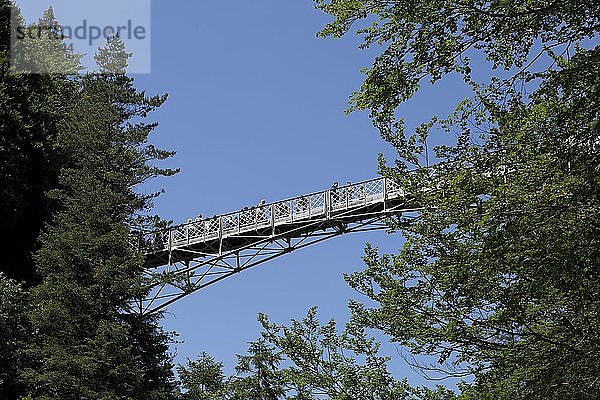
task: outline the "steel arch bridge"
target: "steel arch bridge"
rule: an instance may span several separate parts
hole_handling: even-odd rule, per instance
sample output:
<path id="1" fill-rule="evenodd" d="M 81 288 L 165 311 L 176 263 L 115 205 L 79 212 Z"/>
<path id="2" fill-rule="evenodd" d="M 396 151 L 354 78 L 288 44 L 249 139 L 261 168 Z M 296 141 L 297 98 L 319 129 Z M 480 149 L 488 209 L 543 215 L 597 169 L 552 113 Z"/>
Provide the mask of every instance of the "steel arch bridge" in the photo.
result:
<path id="1" fill-rule="evenodd" d="M 151 290 L 149 295 L 135 306 L 140 314 L 150 314 L 162 310 L 179 299 L 233 275 L 291 252 L 347 233 L 386 229 L 385 219 L 393 215 L 418 210 L 403 189 L 395 182 L 386 178 L 378 178 L 340 187 L 335 185 L 330 189 L 272 203 L 266 203 L 234 212 L 204 219 L 200 219 L 162 230 L 133 233 L 130 237 L 131 245 L 145 255 L 146 273 Z"/>

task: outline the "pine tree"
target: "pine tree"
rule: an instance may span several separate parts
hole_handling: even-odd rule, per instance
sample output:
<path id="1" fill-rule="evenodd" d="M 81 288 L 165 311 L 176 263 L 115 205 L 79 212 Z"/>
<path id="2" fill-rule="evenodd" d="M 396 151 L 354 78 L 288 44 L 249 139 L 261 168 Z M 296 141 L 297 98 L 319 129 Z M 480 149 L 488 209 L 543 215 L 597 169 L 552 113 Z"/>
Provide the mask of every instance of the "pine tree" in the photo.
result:
<path id="1" fill-rule="evenodd" d="M 147 97 L 135 89 L 132 79 L 123 74 L 109 71 L 100 63 L 102 73 L 87 75 L 81 79 L 77 102 L 67 122 L 62 125 L 57 142 L 61 155 L 70 161 L 60 174 L 60 188 L 50 194 L 61 205 L 61 209 L 41 237 L 42 247 L 35 257 L 43 283 L 32 290 L 29 320 L 36 335 L 28 356 L 35 364 L 23 372 L 22 376 L 31 397 L 43 399 L 169 399 L 174 391 L 170 359 L 166 353 L 168 336 L 156 325 L 157 317 L 144 319 L 131 313 L 130 307 L 134 300 L 146 294 L 142 284 L 143 258 L 128 246 L 129 226 L 134 215 L 146 209 L 151 197 L 136 194 L 134 187 L 149 178 L 159 175 L 171 175 L 174 171 L 156 168 L 148 162 L 168 158 L 172 153 L 156 149 L 147 143 L 148 136 L 156 125 L 138 122 L 166 100 L 165 96 Z M 119 38 L 113 38 L 101 53 L 109 63 L 123 55 L 111 53 Z"/>
<path id="2" fill-rule="evenodd" d="M 48 75 L 16 73 L 11 66 L 11 44 L 10 21 L 18 22 L 24 27 L 24 21 L 17 7 L 9 1 L 0 0 L 0 224 L 3 234 L 0 250 L 3 256 L 0 266 L 0 383 L 0 399 L 14 399 L 22 397 L 24 388 L 18 377 L 19 370 L 26 367 L 27 359 L 24 355 L 29 342 L 31 329 L 27 326 L 24 316 L 27 298 L 27 289 L 39 283 L 40 278 L 36 271 L 32 255 L 38 247 L 38 237 L 44 223 L 48 222 L 57 205 L 46 198 L 46 192 L 57 185 L 59 171 L 64 160 L 59 155 L 55 145 L 60 125 L 66 118 L 73 104 L 72 99 L 77 87 L 73 79 L 65 74 Z M 53 54 L 63 60 L 67 54 Z M 14 278 L 18 283 L 6 278 Z"/>
<path id="3" fill-rule="evenodd" d="M 8 1 L 0 0 L 0 221 L 4 234 L 0 246 L 3 258 L 0 268 L 8 276 L 24 283 L 28 287 L 39 282 L 31 256 L 37 247 L 37 239 L 44 223 L 48 221 L 56 206 L 46 198 L 45 193 L 56 186 L 62 162 L 54 146 L 58 133 L 59 126 L 65 119 L 71 107 L 73 94 L 76 90 L 76 85 L 72 78 L 64 74 L 42 75 L 15 73 L 11 70 L 10 55 L 10 15 L 17 20 L 22 19 L 18 9 Z"/>
<path id="4" fill-rule="evenodd" d="M 177 371 L 179 376 L 181 388 L 185 392 L 181 394 L 181 400 L 208 400 L 224 398 L 227 384 L 226 383 L 222 363 L 216 362 L 214 358 L 206 353 L 201 353 L 197 360 L 188 360 L 187 364 L 178 366 Z"/>
<path id="5" fill-rule="evenodd" d="M 38 21 L 30 26 L 23 26 L 25 34 L 21 35 L 17 34 L 17 39 L 12 41 L 11 63 L 15 70 L 20 73 L 51 75 L 69 75 L 76 74 L 82 70 L 81 61 L 82 55 L 75 52 L 67 44 L 63 35 L 62 27 L 55 16 L 53 8 L 49 7 Z"/>

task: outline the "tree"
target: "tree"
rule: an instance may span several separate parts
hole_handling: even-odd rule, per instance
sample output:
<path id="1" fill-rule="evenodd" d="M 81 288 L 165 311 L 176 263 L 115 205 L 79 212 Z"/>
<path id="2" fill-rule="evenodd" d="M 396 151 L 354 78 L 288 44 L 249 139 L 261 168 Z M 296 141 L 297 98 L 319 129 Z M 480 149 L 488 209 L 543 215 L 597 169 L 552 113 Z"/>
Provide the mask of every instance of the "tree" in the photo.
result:
<path id="1" fill-rule="evenodd" d="M 165 101 L 165 96 L 148 97 L 136 90 L 132 79 L 118 71 L 108 71 L 100 61 L 101 73 L 87 75 L 81 78 L 75 106 L 60 129 L 57 144 L 61 156 L 67 160 L 60 173 L 59 188 L 49 194 L 61 207 L 41 237 L 42 246 L 34 258 L 43 282 L 32 290 L 28 317 L 34 332 L 33 344 L 28 352 L 32 365 L 23 371 L 22 377 L 31 398 L 92 399 L 167 399 L 175 396 L 170 360 L 167 353 L 167 336 L 156 324 L 157 317 L 144 319 L 133 314 L 132 305 L 136 299 L 147 294 L 142 282 L 143 256 L 135 252 L 128 244 L 130 226 L 135 215 L 146 210 L 152 197 L 138 194 L 134 190 L 135 186 L 156 175 L 171 175 L 176 171 L 161 169 L 152 165 L 153 161 L 168 158 L 172 153 L 156 149 L 146 141 L 157 124 L 140 122 L 153 110 Z M 115 38 L 110 40 L 107 49 L 117 48 Z"/>
<path id="2" fill-rule="evenodd" d="M 317 6 L 336 17 L 321 34 L 341 37 L 357 20 L 377 21 L 361 30 L 367 47 L 377 43 L 386 47 L 368 71 L 362 89 L 351 98 L 352 109 L 368 109 L 383 138 L 396 147 L 399 159 L 391 167 L 381 158 L 381 173 L 404 185 L 411 203 L 422 207 L 422 211 L 389 220 L 390 227 L 401 232 L 407 240 L 398 254 L 381 254 L 369 245 L 364 258 L 367 270 L 347 277 L 349 284 L 375 302 L 371 307 L 352 301 L 353 319 L 359 325 L 379 329 L 412 351 L 412 355 L 436 356 L 436 365 L 417 364 L 425 374 L 443 368 L 446 374 L 457 377 L 472 376 L 474 383 L 461 385 L 462 399 L 535 399 L 594 398 L 600 396 L 599 321 L 600 277 L 597 272 L 600 253 L 598 215 L 600 208 L 598 144 L 600 49 L 585 38 L 598 38 L 600 6 L 594 2 L 557 1 L 547 2 L 464 2 L 343 1 L 317 1 Z M 424 78 L 434 83 L 449 73 L 460 73 L 475 95 L 459 104 L 451 117 L 428 121 L 411 133 L 404 131 L 400 105 L 415 94 Z M 438 132 L 446 135 L 431 155 L 428 140 Z M 482 71 L 486 64 L 469 61 L 483 56 L 492 64 L 490 71 Z M 423 167 L 429 159 L 437 160 L 434 165 L 409 173 L 409 166 Z M 475 72 L 490 79 L 474 81 Z"/>
<path id="3" fill-rule="evenodd" d="M 38 247 L 37 240 L 43 224 L 49 221 L 56 206 L 44 194 L 56 186 L 62 162 L 54 146 L 58 133 L 59 125 L 63 123 L 72 105 L 72 95 L 76 88 L 72 79 L 67 74 L 37 74 L 15 73 L 11 65 L 11 39 L 10 24 L 11 18 L 20 19 L 19 9 L 9 1 L 0 0 L 0 186 L 0 216 L 4 237 L 0 246 L 3 256 L 1 269 L 9 277 L 25 283 L 27 288 L 40 282 L 31 256 Z M 46 13 L 47 23 L 52 15 Z M 79 64 L 73 63 L 73 68 Z"/>
<path id="4" fill-rule="evenodd" d="M 285 392 L 283 376 L 280 366 L 283 360 L 283 356 L 273 345 L 263 338 L 257 341 L 249 343 L 249 355 L 238 356 L 238 364 L 236 367 L 236 377 L 230 385 L 232 393 L 231 398 L 237 400 L 247 399 L 252 400 L 276 400 L 282 398 Z"/>
<path id="5" fill-rule="evenodd" d="M 386 368 L 389 358 L 379 356 L 379 345 L 374 339 L 367 337 L 363 328 L 350 323 L 343 332 L 338 333 L 334 320 L 322 326 L 313 307 L 302 321 L 293 320 L 289 326 L 272 324 L 265 315 L 258 316 L 263 329 L 260 339 L 249 344 L 248 354 L 239 356 L 235 374 L 224 380 L 221 364 L 215 363 L 213 359 L 203 354 L 197 362 L 188 362 L 188 366 L 179 368 L 186 389 L 190 399 L 285 399 L 308 400 L 312 399 L 359 400 L 450 400 L 454 398 L 452 393 L 444 389 L 412 388 L 404 381 L 397 381 Z"/>
<path id="6" fill-rule="evenodd" d="M 215 361 L 215 359 L 206 353 L 201 353 L 197 360 L 189 360 L 185 366 L 181 365 L 177 367 L 181 386 L 184 391 L 180 397 L 185 400 L 202 400 L 219 399 L 223 398 L 226 386 L 225 379 L 223 372 L 223 365 Z"/>
<path id="7" fill-rule="evenodd" d="M 3 255 L 0 271 L 0 328 L 2 338 L 0 347 L 0 399 L 19 399 L 24 393 L 24 385 L 19 378 L 19 373 L 28 366 L 26 350 L 30 343 L 31 330 L 26 322 L 27 290 L 41 281 L 31 256 L 39 247 L 37 240 L 43 225 L 49 221 L 57 205 L 46 197 L 46 193 L 57 185 L 59 171 L 63 161 L 58 155 L 55 144 L 60 125 L 65 121 L 73 103 L 71 97 L 77 86 L 67 73 L 46 75 L 15 72 L 16 56 L 26 56 L 26 46 L 22 43 L 17 43 L 10 31 L 11 22 L 25 25 L 18 8 L 12 2 L 0 0 L 0 203 L 0 218 L 3 234 L 0 250 Z M 65 62 L 79 60 L 75 55 L 65 53 L 66 47 L 56 46 L 53 54 L 45 53 L 43 58 L 35 59 L 38 63 L 51 62 L 56 58 Z M 55 23 L 50 9 L 37 24 Z M 47 38 L 44 45 L 51 46 L 57 43 L 56 39 Z M 70 72 L 78 69 L 78 62 L 69 63 Z"/>
<path id="8" fill-rule="evenodd" d="M 16 17 L 13 16 L 13 21 L 17 21 L 21 29 L 13 32 L 11 55 L 11 65 L 14 71 L 18 73 L 67 76 L 79 73 L 83 68 L 80 63 L 82 55 L 75 52 L 65 43 L 61 25 L 55 17 L 53 8 L 49 7 L 38 22 L 26 27 L 18 12 Z M 13 10 L 18 11 L 17 6 L 12 4 Z"/>
<path id="9" fill-rule="evenodd" d="M 126 52 L 124 41 L 120 40 L 118 33 L 116 36 L 108 39 L 107 42 L 106 47 L 97 49 L 99 50 L 95 57 L 95 61 L 102 72 L 106 74 L 111 74 L 122 75 L 127 72 L 128 60 L 133 54 Z"/>

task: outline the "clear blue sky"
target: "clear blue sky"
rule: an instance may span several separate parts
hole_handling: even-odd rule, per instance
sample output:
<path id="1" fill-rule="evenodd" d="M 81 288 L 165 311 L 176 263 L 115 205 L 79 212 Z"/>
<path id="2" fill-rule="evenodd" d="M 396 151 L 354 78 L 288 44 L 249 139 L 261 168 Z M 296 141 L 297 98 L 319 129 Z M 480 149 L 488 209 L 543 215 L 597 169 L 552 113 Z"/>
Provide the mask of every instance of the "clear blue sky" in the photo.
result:
<path id="1" fill-rule="evenodd" d="M 328 188 L 334 180 L 355 182 L 377 176 L 377 153 L 383 152 L 393 159 L 393 149 L 382 141 L 365 113 L 344 114 L 348 97 L 362 82 L 361 68 L 370 65 L 375 52 L 357 50 L 358 39 L 349 36 L 341 40 L 315 38 L 315 34 L 327 21 L 327 17 L 314 9 L 311 1 L 237 0 L 210 2 L 173 0 L 152 2 L 152 74 L 136 76 L 137 86 L 151 94 L 169 92 L 169 101 L 150 117 L 161 124 L 152 139 L 158 146 L 178 151 L 167 165 L 183 169 L 177 176 L 152 183 L 152 188 L 164 188 L 167 192 L 157 200 L 155 211 L 165 218 L 181 222 L 200 213 L 211 216 L 255 204 L 263 197 L 270 201 Z M 223 362 L 229 372 L 235 364 L 235 353 L 245 353 L 248 341 L 258 338 L 257 312 L 267 313 L 274 321 L 287 323 L 292 318 L 302 318 L 311 306 L 318 305 L 322 321 L 334 318 L 343 324 L 348 318 L 347 303 L 349 298 L 361 298 L 344 283 L 342 275 L 363 268 L 360 257 L 367 241 L 387 251 L 398 250 L 403 242 L 401 236 L 375 232 L 341 237 L 275 260 L 203 290 L 170 307 L 164 321 L 167 330 L 177 331 L 182 342 L 173 347 L 178 363 L 205 350 Z M 457 100 L 465 95 L 464 88 L 455 80 L 449 79 L 432 88 L 427 88 L 400 111 L 410 127 L 437 113 L 446 113 Z M 397 374 L 417 379 L 400 358 L 396 357 L 391 365 Z"/>

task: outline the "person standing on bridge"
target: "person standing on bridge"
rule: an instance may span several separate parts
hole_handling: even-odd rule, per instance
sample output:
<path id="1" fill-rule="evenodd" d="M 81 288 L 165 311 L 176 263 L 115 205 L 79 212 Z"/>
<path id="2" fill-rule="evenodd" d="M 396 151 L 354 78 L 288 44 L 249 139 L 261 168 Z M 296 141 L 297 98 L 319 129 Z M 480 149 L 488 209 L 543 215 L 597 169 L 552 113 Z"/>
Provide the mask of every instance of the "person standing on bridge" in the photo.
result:
<path id="1" fill-rule="evenodd" d="M 259 203 L 257 209 L 257 223 L 260 222 L 264 221 L 266 218 L 265 214 L 266 208 L 266 201 L 263 197 Z"/>
<path id="2" fill-rule="evenodd" d="M 330 196 L 332 205 L 339 202 L 339 195 L 338 188 L 339 186 L 337 181 L 335 181 L 331 187 L 330 192 Z"/>

